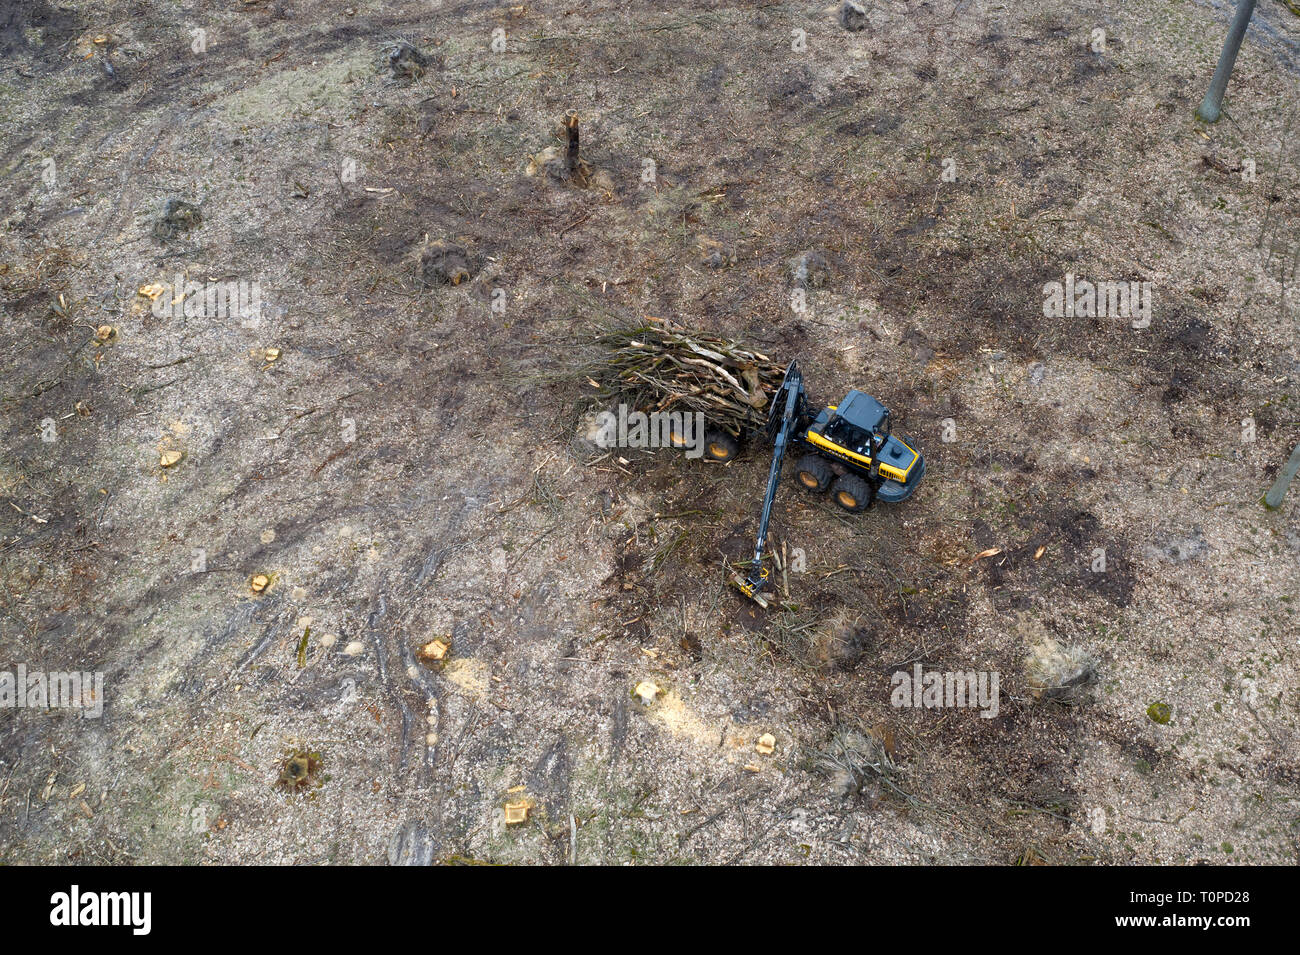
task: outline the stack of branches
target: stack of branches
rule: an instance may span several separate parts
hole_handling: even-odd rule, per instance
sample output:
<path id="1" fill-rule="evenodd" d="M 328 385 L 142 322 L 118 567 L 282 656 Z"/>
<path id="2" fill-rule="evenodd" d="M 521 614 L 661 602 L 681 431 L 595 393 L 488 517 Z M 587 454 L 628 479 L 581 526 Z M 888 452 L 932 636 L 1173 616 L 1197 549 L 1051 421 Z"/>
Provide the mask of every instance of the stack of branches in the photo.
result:
<path id="1" fill-rule="evenodd" d="M 632 406 L 650 411 L 703 412 L 709 424 L 736 433 L 745 428 L 763 425 L 771 398 L 783 379 L 785 369 L 767 356 L 726 339 L 686 329 L 665 320 L 649 317 L 644 325 L 607 328 L 597 332 L 592 343 L 598 347 L 581 359 L 575 370 L 606 398 L 623 400 Z"/>

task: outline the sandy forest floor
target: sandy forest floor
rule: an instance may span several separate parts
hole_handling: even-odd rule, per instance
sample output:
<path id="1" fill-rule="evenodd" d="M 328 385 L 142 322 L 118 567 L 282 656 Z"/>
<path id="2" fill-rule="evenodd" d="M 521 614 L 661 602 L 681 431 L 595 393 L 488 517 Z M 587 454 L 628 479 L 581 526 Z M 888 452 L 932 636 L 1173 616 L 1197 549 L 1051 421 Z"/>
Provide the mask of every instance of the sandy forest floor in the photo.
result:
<path id="1" fill-rule="evenodd" d="M 1184 0 L 874 3 L 865 30 L 844 30 L 830 6 L 791 3 L 527 2 L 17 0 L 0 13 L 0 322 L 0 669 L 103 671 L 104 715 L 22 709 L 0 711 L 0 862 L 363 863 L 1300 862 L 1300 492 L 1272 513 L 1258 503 L 1300 436 L 1297 256 L 1300 18 L 1266 0 L 1244 47 L 1217 127 L 1193 119 L 1225 33 L 1229 6 Z M 857 386 L 883 399 L 930 465 L 916 498 L 851 518 L 784 482 L 774 511 L 774 537 L 806 557 L 784 612 L 753 612 L 724 582 L 723 565 L 750 548 L 769 460 L 759 445 L 719 468 L 663 451 L 603 455 L 582 442 L 583 389 L 544 382 L 590 321 L 668 317 L 800 362 L 820 401 Z M 1000 713 L 891 707 L 891 674 L 919 663 L 928 671 L 998 672 Z M 1066 277 L 1152 283 L 1152 322 L 1043 315 L 1043 285 Z M 140 288 L 177 282 L 257 281 L 261 316 L 155 315 Z M 1096 657 L 1098 682 L 1073 706 L 1033 698 L 1024 659 L 1047 638 Z M 589 188 L 527 169 L 570 109 L 580 114 Z M 824 756 L 843 740 L 873 741 L 890 756 L 848 788 Z M 465 246 L 470 280 L 447 286 L 421 266 L 436 241 Z M 791 260 L 811 249 L 826 261 L 801 314 L 791 310 Z M 404 40 L 425 54 L 423 75 L 396 76 L 387 53 Z M 303 791 L 276 784 L 288 756 L 315 753 Z M 158 228 L 171 198 L 199 205 L 201 223 Z M 443 663 L 424 663 L 414 650 L 437 637 L 453 647 Z M 826 630 L 846 621 L 852 645 L 828 650 Z M 664 691 L 647 706 L 631 694 L 646 679 Z M 509 802 L 529 803 L 524 824 L 504 824 Z"/>

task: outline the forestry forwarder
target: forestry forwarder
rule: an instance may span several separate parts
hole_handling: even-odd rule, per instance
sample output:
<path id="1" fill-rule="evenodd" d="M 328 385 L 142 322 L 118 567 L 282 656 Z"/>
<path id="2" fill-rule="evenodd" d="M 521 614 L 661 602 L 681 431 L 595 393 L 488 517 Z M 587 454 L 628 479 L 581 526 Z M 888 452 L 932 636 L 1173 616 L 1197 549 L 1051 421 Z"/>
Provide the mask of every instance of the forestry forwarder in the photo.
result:
<path id="1" fill-rule="evenodd" d="M 796 463 L 796 479 L 808 492 L 819 494 L 830 490 L 835 503 L 849 512 L 860 512 L 877 500 L 893 504 L 910 498 L 925 473 L 924 456 L 891 434 L 891 412 L 872 396 L 851 389 L 840 403 L 823 409 L 813 419 L 809 417 L 806 393 L 797 363 L 791 362 L 772 400 L 765 431 L 775 448 L 760 518 L 755 550 L 747 580 L 733 574 L 733 584 L 765 608 L 768 603 L 761 593 L 768 581 L 769 571 L 763 564 L 768 525 L 785 454 L 790 443 L 805 452 Z M 712 445 L 707 449 L 708 457 L 719 458 Z M 734 444 L 724 459 L 734 456 Z"/>

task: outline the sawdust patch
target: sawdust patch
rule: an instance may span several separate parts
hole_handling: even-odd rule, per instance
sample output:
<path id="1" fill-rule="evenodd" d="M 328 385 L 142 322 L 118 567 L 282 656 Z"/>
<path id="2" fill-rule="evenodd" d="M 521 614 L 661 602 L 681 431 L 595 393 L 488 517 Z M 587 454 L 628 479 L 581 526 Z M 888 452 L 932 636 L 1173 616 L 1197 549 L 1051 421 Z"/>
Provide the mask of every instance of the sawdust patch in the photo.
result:
<path id="1" fill-rule="evenodd" d="M 486 700 L 488 696 L 490 669 L 486 663 L 473 659 L 457 659 L 448 663 L 442 673 L 451 683 L 476 700 Z"/>

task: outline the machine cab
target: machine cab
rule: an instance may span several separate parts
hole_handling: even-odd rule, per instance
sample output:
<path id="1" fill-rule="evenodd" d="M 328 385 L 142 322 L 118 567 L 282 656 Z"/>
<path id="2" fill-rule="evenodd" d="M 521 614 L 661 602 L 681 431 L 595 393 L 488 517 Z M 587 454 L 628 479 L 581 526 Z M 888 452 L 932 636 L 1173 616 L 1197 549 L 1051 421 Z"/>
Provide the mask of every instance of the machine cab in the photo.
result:
<path id="1" fill-rule="evenodd" d="M 827 439 L 860 455 L 872 457 L 875 443 L 888 438 L 890 431 L 890 413 L 876 398 L 856 390 L 851 390 L 837 407 L 822 432 Z"/>
<path id="2" fill-rule="evenodd" d="M 925 470 L 925 462 L 919 453 L 890 433 L 892 424 L 889 410 L 871 395 L 851 389 L 839 405 L 822 411 L 808 430 L 807 440 L 820 451 L 849 464 L 862 471 L 867 471 L 875 464 L 883 481 L 877 490 L 877 496 L 881 501 L 898 502 L 910 496 Z"/>

